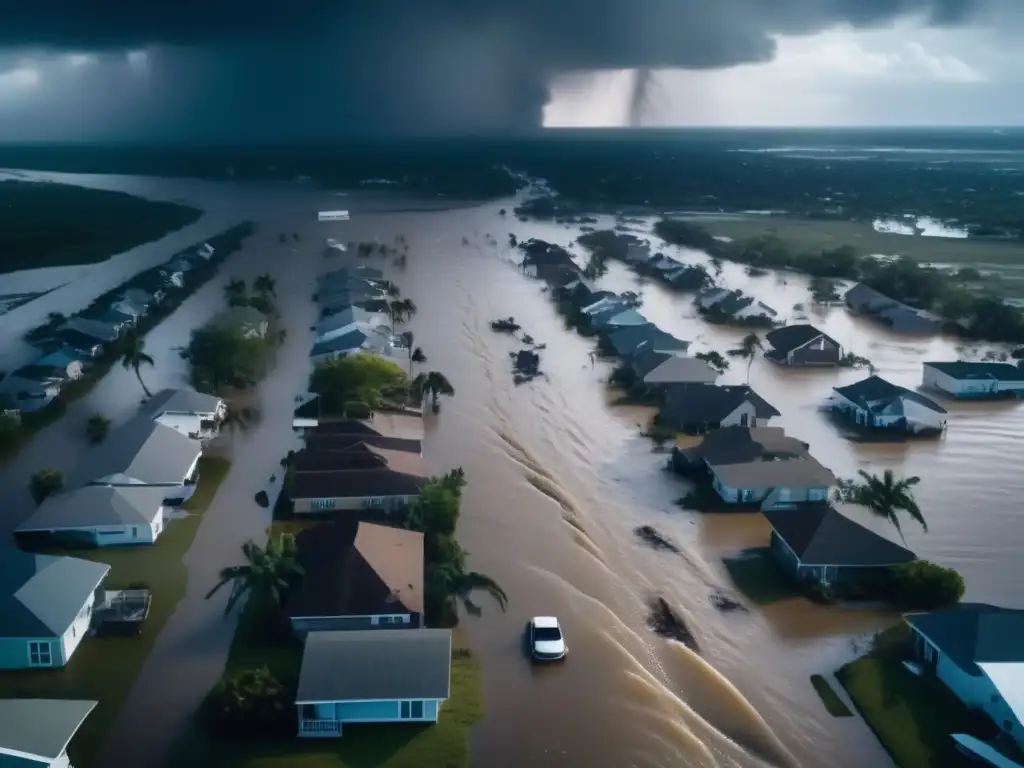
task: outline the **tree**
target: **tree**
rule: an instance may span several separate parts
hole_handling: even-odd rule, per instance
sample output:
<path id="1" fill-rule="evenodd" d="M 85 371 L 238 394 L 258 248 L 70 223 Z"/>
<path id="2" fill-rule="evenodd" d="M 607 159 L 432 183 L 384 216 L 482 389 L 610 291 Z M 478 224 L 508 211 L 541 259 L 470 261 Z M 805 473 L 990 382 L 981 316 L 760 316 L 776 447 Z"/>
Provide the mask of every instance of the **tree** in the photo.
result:
<path id="1" fill-rule="evenodd" d="M 255 278 L 253 285 L 254 290 L 258 293 L 276 297 L 276 282 L 270 273 L 265 273 Z"/>
<path id="2" fill-rule="evenodd" d="M 419 396 L 421 400 L 425 397 L 430 396 L 432 409 L 436 413 L 440 408 L 438 397 L 442 395 L 451 397 L 456 393 L 450 381 L 441 373 L 436 371 L 430 371 L 418 374 L 413 380 L 410 388 L 414 397 Z"/>
<path id="3" fill-rule="evenodd" d="M 0 402 L 0 449 L 14 445 L 20 432 L 20 421 L 18 417 L 10 414 L 2 413 L 4 403 Z"/>
<path id="4" fill-rule="evenodd" d="M 228 616 L 239 600 L 248 595 L 259 601 L 263 607 L 279 606 L 286 591 L 303 572 L 296 560 L 296 544 L 294 535 L 282 534 L 276 539 L 271 538 L 266 547 L 262 548 L 251 540 L 242 544 L 242 552 L 245 560 L 245 564 L 226 567 L 220 571 L 218 583 L 206 594 L 206 599 L 211 599 L 223 586 L 230 585 L 232 589 L 223 615 Z"/>
<path id="5" fill-rule="evenodd" d="M 408 379 L 404 370 L 394 362 L 373 354 L 361 353 L 324 362 L 316 366 L 310 379 L 309 392 L 320 395 L 322 411 L 327 414 L 340 414 L 346 402 L 360 401 L 372 408 L 377 408 L 385 397 L 404 395 L 408 388 Z"/>
<path id="6" fill-rule="evenodd" d="M 92 444 L 98 444 L 104 441 L 109 433 L 110 423 L 110 419 L 101 413 L 95 413 L 88 420 L 86 426 L 86 433 L 88 441 Z"/>
<path id="7" fill-rule="evenodd" d="M 743 338 L 737 348 L 728 352 L 729 355 L 742 358 L 747 360 L 747 382 L 749 385 L 750 375 L 750 371 L 753 360 L 758 352 L 763 350 L 763 345 L 759 336 L 755 333 L 750 333 Z"/>
<path id="8" fill-rule="evenodd" d="M 482 609 L 471 599 L 474 593 L 480 591 L 487 593 L 499 606 L 503 612 L 507 610 L 508 596 L 500 585 L 492 578 L 482 573 L 466 570 L 465 560 L 468 554 L 453 542 L 458 554 L 444 562 L 428 563 L 425 572 L 425 591 L 429 600 L 436 605 L 450 605 L 460 600 L 467 612 L 475 616 L 481 615 Z"/>
<path id="9" fill-rule="evenodd" d="M 698 353 L 694 355 L 695 359 L 701 360 L 705 362 L 714 370 L 720 374 L 729 368 L 729 361 L 717 351 L 710 351 L 708 352 Z"/>
<path id="10" fill-rule="evenodd" d="M 254 736 L 275 737 L 294 734 L 294 705 L 289 699 L 289 692 L 273 675 L 266 666 L 255 669 L 245 669 L 220 680 L 210 692 L 204 702 L 202 711 L 209 726 L 217 736 L 244 738 L 250 741 Z"/>
<path id="11" fill-rule="evenodd" d="M 62 489 L 64 485 L 64 474 L 59 470 L 48 468 L 44 468 L 34 473 L 30 479 L 30 491 L 34 500 L 37 504 L 41 504 L 46 498 Z"/>
<path id="12" fill-rule="evenodd" d="M 246 285 L 244 281 L 236 278 L 229 281 L 224 287 L 224 293 L 227 304 L 232 307 L 241 306 L 246 306 L 248 303 L 248 294 Z"/>
<path id="13" fill-rule="evenodd" d="M 125 370 L 133 370 L 147 398 L 152 396 L 141 376 L 141 365 L 154 366 L 154 361 L 152 357 L 145 353 L 144 340 L 136 331 L 132 331 L 121 341 L 121 363 Z"/>
<path id="14" fill-rule="evenodd" d="M 607 273 L 608 269 L 607 260 L 601 251 L 593 251 L 588 258 L 588 260 L 583 272 L 584 277 L 589 280 L 597 279 L 603 276 Z"/>
<path id="15" fill-rule="evenodd" d="M 408 376 L 412 378 L 412 369 L 413 363 L 422 364 L 427 362 L 426 356 L 420 347 L 414 347 L 415 337 L 413 331 L 406 331 L 401 334 L 401 338 L 402 344 L 407 351 L 409 362 Z"/>
<path id="16" fill-rule="evenodd" d="M 859 469 L 860 481 L 853 479 L 839 479 L 834 495 L 835 501 L 866 507 L 874 514 L 887 520 L 896 528 L 901 538 L 905 542 L 898 513 L 905 512 L 927 532 L 927 524 L 911 490 L 921 481 L 919 477 L 914 476 L 897 480 L 891 469 L 886 469 L 881 477 Z"/>
<path id="17" fill-rule="evenodd" d="M 885 597 L 903 610 L 928 611 L 944 609 L 958 602 L 965 592 L 965 583 L 961 575 L 953 569 L 943 567 L 925 560 L 918 560 L 891 567 L 889 578 L 884 580 L 883 586 Z"/>
<path id="18" fill-rule="evenodd" d="M 417 313 L 417 308 L 413 301 L 409 298 L 399 299 L 395 298 L 389 302 L 388 306 L 392 327 L 396 327 L 404 323 Z"/>
<path id="19" fill-rule="evenodd" d="M 268 347 L 264 339 L 246 336 L 240 328 L 215 322 L 194 330 L 185 354 L 191 364 L 193 386 L 203 392 L 218 392 L 224 387 L 246 387 L 256 383 L 265 370 Z"/>

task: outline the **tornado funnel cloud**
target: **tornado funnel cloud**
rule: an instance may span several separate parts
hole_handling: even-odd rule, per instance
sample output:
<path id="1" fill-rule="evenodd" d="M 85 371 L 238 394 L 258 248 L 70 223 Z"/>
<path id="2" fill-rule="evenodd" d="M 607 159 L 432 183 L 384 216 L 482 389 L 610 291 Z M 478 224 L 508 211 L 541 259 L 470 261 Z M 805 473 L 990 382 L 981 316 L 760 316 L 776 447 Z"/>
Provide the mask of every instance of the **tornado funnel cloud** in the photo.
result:
<path id="1" fill-rule="evenodd" d="M 653 70 L 646 68 L 639 68 L 635 70 L 629 97 L 627 123 L 629 127 L 638 127 L 642 125 L 642 121 L 649 105 L 650 93 L 654 78 Z"/>

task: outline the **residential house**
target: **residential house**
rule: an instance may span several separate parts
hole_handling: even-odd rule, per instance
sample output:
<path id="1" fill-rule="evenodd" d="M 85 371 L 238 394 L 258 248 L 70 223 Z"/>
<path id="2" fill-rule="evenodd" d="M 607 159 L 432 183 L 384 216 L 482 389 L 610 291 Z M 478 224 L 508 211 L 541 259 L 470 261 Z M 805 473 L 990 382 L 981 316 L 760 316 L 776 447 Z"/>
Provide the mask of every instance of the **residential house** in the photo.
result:
<path id="1" fill-rule="evenodd" d="M 383 272 L 378 269 L 363 265 L 344 267 L 319 275 L 317 279 L 318 287 L 323 288 L 335 285 L 342 285 L 354 279 L 379 285 L 385 283 Z"/>
<path id="2" fill-rule="evenodd" d="M 0 551 L 0 669 L 22 669 L 64 667 L 88 632 L 97 602 L 103 603 L 101 584 L 110 569 L 109 565 L 76 558 L 39 555 L 11 548 Z"/>
<path id="3" fill-rule="evenodd" d="M 297 405 L 293 412 L 292 428 L 301 434 L 318 427 L 321 408 L 319 395 L 307 393 L 296 398 Z"/>
<path id="4" fill-rule="evenodd" d="M 753 297 L 744 295 L 741 291 L 721 288 L 715 288 L 697 295 L 697 305 L 700 312 L 713 317 L 727 318 L 734 321 L 762 321 L 769 324 L 774 322 L 778 316 L 778 312 L 764 303 L 757 300 Z"/>
<path id="5" fill-rule="evenodd" d="M 177 255 L 168 261 L 160 268 L 159 272 L 169 287 L 180 289 L 184 287 L 187 273 L 195 267 L 195 264 L 183 255 Z"/>
<path id="6" fill-rule="evenodd" d="M 765 340 L 771 345 L 771 349 L 765 352 L 765 357 L 774 362 L 791 366 L 838 366 L 843 356 L 842 345 L 810 324 L 796 324 L 775 329 L 766 334 Z"/>
<path id="7" fill-rule="evenodd" d="M 385 440 L 399 440 L 399 438 L 380 438 L 366 436 L 342 446 L 340 441 L 330 448 L 322 441 L 314 448 L 332 450 L 360 450 L 361 445 L 385 460 L 385 467 L 374 469 L 340 469 L 332 471 L 293 472 L 289 493 L 295 514 L 341 511 L 369 510 L 387 512 L 403 507 L 418 497 L 421 488 L 428 481 L 428 474 L 420 454 L 380 445 Z"/>
<path id="8" fill-rule="evenodd" d="M 107 324 L 116 331 L 118 337 L 122 337 L 128 333 L 135 327 L 137 320 L 136 316 L 118 311 L 114 309 L 110 308 L 98 315 L 95 319 L 103 323 Z"/>
<path id="9" fill-rule="evenodd" d="M 152 306 L 157 302 L 155 296 L 144 290 L 139 288 L 128 288 L 116 302 L 111 305 L 112 309 L 128 314 L 132 314 L 137 318 L 147 313 Z"/>
<path id="10" fill-rule="evenodd" d="M 589 313 L 586 323 L 589 328 L 596 331 L 607 331 L 627 327 L 648 325 L 650 321 L 635 309 L 617 306 L 595 312 Z"/>
<path id="11" fill-rule="evenodd" d="M 373 312 L 386 312 L 390 309 L 387 295 L 381 292 L 373 294 L 345 289 L 337 291 L 318 294 L 316 298 L 318 305 L 321 309 L 321 317 L 329 317 L 345 310 L 350 307 L 357 307 Z"/>
<path id="12" fill-rule="evenodd" d="M 411 454 L 422 455 L 422 441 L 417 439 L 386 436 L 371 433 L 363 434 L 346 434 L 325 432 L 318 427 L 311 430 L 307 430 L 303 436 L 307 446 L 315 450 L 340 451 L 358 449 L 359 443 L 364 443 L 369 446 L 389 451 L 398 451 Z"/>
<path id="13" fill-rule="evenodd" d="M 319 286 L 317 294 L 317 302 L 323 306 L 335 306 L 344 301 L 351 300 L 365 300 L 377 298 L 385 298 L 387 294 L 384 288 L 377 283 L 357 278 L 349 278 L 343 281 L 334 281 Z"/>
<path id="14" fill-rule="evenodd" d="M 535 240 L 530 240 L 520 246 L 527 253 L 520 265 L 526 275 L 537 278 L 539 267 L 562 266 L 569 268 L 577 268 L 570 253 L 562 247 Z"/>
<path id="15" fill-rule="evenodd" d="M 424 566 L 423 533 L 414 531 L 345 519 L 307 529 L 296 535 L 297 561 L 303 570 L 302 585 L 291 591 L 285 605 L 285 611 L 296 634 L 303 638 L 312 631 L 365 630 L 381 628 L 418 628 L 422 626 L 424 606 Z"/>
<path id="16" fill-rule="evenodd" d="M 594 290 L 591 286 L 581 281 L 577 281 L 581 284 L 571 292 L 566 294 L 566 299 L 572 309 L 581 314 L 585 314 L 585 310 L 593 306 L 606 299 L 617 299 L 618 295 L 610 291 L 602 290 Z"/>
<path id="17" fill-rule="evenodd" d="M 84 372 L 84 365 L 83 356 L 75 350 L 63 344 L 33 361 L 29 367 L 45 373 L 48 378 L 54 378 L 61 381 L 70 381 L 80 378 Z"/>
<path id="18" fill-rule="evenodd" d="M 641 266 L 646 264 L 652 259 L 649 243 L 640 240 L 628 243 L 621 259 L 628 264 L 635 266 Z"/>
<path id="19" fill-rule="evenodd" d="M 796 509 L 768 510 L 763 513 L 773 528 L 770 543 L 772 556 L 786 573 L 799 582 L 831 586 L 863 583 L 883 577 L 890 568 L 917 559 L 914 553 L 844 516 L 824 501 Z"/>
<path id="20" fill-rule="evenodd" d="M 554 290 L 560 289 L 578 282 L 583 278 L 582 272 L 575 266 L 568 266 L 564 264 L 539 264 L 535 270 L 535 277 L 541 280 Z"/>
<path id="21" fill-rule="evenodd" d="M 144 406 L 144 411 L 157 423 L 171 428 L 188 437 L 197 440 L 211 440 L 219 434 L 220 427 L 227 415 L 227 405 L 220 397 L 200 393 L 190 388 L 164 389 L 154 394 Z"/>
<path id="22" fill-rule="evenodd" d="M 334 472 L 348 470 L 387 469 L 387 460 L 374 450 L 374 446 L 364 442 L 359 442 L 340 449 L 323 449 L 315 447 L 304 448 L 292 455 L 290 462 L 293 472 Z"/>
<path id="23" fill-rule="evenodd" d="M 100 547 L 122 545 L 153 544 L 162 532 L 173 510 L 164 505 L 166 489 L 159 486 L 117 486 L 91 485 L 49 496 L 39 506 L 32 515 L 14 530 L 22 538 L 46 538 L 67 545 Z"/>
<path id="24" fill-rule="evenodd" d="M 680 340 L 649 322 L 639 325 L 634 325 L 622 327 L 612 327 L 605 330 L 603 334 L 611 351 L 620 358 L 628 361 L 641 352 L 656 352 L 672 354 L 683 354 L 690 346 L 689 342 Z"/>
<path id="25" fill-rule="evenodd" d="M 0 763 L 6 768 L 72 768 L 66 749 L 77 731 L 96 705 L 96 701 L 51 698 L 44 699 L 16 698 L 12 699 L 0 699 Z"/>
<path id="26" fill-rule="evenodd" d="M 197 469 L 203 445 L 172 428 L 154 421 L 148 413 L 142 413 L 111 432 L 101 446 L 81 454 L 78 463 L 69 475 L 67 487 L 71 488 L 88 485 L 129 486 L 158 486 L 164 489 L 168 501 L 185 500 L 191 497 L 198 479 Z"/>
<path id="27" fill-rule="evenodd" d="M 914 308 L 892 299 L 862 283 L 858 283 L 846 292 L 844 299 L 849 309 L 858 314 L 872 318 L 885 325 L 889 326 L 894 332 L 910 334 L 928 334 L 937 332 L 941 326 L 938 319 L 926 312 Z"/>
<path id="28" fill-rule="evenodd" d="M 436 722 L 443 704 L 450 694 L 451 662 L 451 631 L 442 629 L 422 629 L 415 631 L 388 629 L 382 630 L 311 632 L 306 639 L 296 697 L 299 737 L 341 737 L 344 724 L 353 723 L 418 722 Z"/>
<path id="29" fill-rule="evenodd" d="M 368 326 L 359 326 L 341 335 L 333 337 L 328 340 L 315 343 L 310 352 L 310 358 L 314 365 L 323 362 L 349 356 L 362 352 L 371 352 L 384 357 L 389 357 L 393 349 L 392 338 L 390 334 L 380 329 L 374 329 Z"/>
<path id="30" fill-rule="evenodd" d="M 99 341 L 93 336 L 68 328 L 63 328 L 56 330 L 48 341 L 48 346 L 66 347 L 84 359 L 95 359 L 103 353 L 106 342 Z"/>
<path id="31" fill-rule="evenodd" d="M 688 383 L 665 385 L 666 397 L 660 413 L 660 422 L 671 429 L 693 434 L 699 434 L 726 427 L 754 427 L 766 425 L 770 419 L 781 414 L 747 385 L 734 385 L 726 386 L 711 384 Z"/>
<path id="32" fill-rule="evenodd" d="M 833 388 L 833 395 L 827 407 L 841 414 L 858 426 L 873 429 L 882 429 L 911 434 L 926 434 L 940 431 L 946 427 L 946 410 L 930 399 L 918 393 L 891 383 L 877 376 L 873 375 L 851 385 Z"/>
<path id="33" fill-rule="evenodd" d="M 269 328 L 269 320 L 267 316 L 252 306 L 240 306 L 232 307 L 225 311 L 220 313 L 214 318 L 213 322 L 221 327 L 239 329 L 246 338 L 265 338 Z"/>
<path id="34" fill-rule="evenodd" d="M 969 399 L 1011 397 L 1020 397 L 1024 392 L 1024 370 L 1010 363 L 992 362 L 958 362 L 927 362 L 923 364 L 922 385 L 958 399 Z"/>
<path id="35" fill-rule="evenodd" d="M 970 709 L 982 711 L 1019 746 L 1024 746 L 1024 611 L 999 607 L 982 603 L 962 603 L 943 611 L 907 615 L 903 618 L 913 634 L 915 656 L 925 669 L 939 680 Z"/>
<path id="36" fill-rule="evenodd" d="M 677 271 L 686 265 L 661 253 L 657 253 L 645 263 L 645 267 L 649 270 L 661 276 L 667 275 Z"/>
<path id="37" fill-rule="evenodd" d="M 97 319 L 86 318 L 79 316 L 72 316 L 57 331 L 73 331 L 91 339 L 93 344 L 99 343 L 108 344 L 118 339 L 123 329 L 116 324 Z"/>
<path id="38" fill-rule="evenodd" d="M 593 296 L 594 300 L 580 308 L 580 312 L 585 315 L 590 316 L 613 308 L 621 310 L 628 309 L 628 304 L 619 295 L 609 292 L 602 292 L 600 296 Z"/>
<path id="39" fill-rule="evenodd" d="M 677 470 L 688 471 L 699 469 L 709 473 L 712 487 L 725 503 L 742 505 L 759 504 L 762 511 L 791 507 L 807 502 L 827 501 L 830 487 L 836 483 L 835 476 L 809 454 L 807 444 L 787 436 L 781 428 L 726 427 L 710 433 L 695 447 L 683 450 L 675 449 L 672 462 Z"/>
<path id="40" fill-rule="evenodd" d="M 390 334 L 389 319 L 387 313 L 371 312 L 350 305 L 335 314 L 318 322 L 314 329 L 314 343 L 325 342 L 359 328 L 377 329 Z"/>
<path id="41" fill-rule="evenodd" d="M 425 434 L 422 412 L 412 409 L 398 410 L 380 409 L 373 412 L 368 419 L 351 419 L 344 417 L 322 416 L 315 434 L 324 435 L 368 435 L 422 441 Z"/>
<path id="42" fill-rule="evenodd" d="M 33 378 L 24 378 L 15 372 L 8 375 L 0 381 L 0 396 L 9 406 L 9 410 L 16 410 L 20 413 L 29 413 L 38 411 L 47 406 L 60 394 L 61 382 L 53 379 L 40 380 Z"/>
<path id="43" fill-rule="evenodd" d="M 650 387 L 665 387 L 671 385 L 684 385 L 688 384 L 705 385 L 714 385 L 719 374 L 705 362 L 696 358 L 680 355 L 669 355 L 641 375 L 644 384 Z M 655 359 L 651 353 L 644 353 L 651 356 L 647 358 L 652 364 Z M 654 353 L 660 356 L 664 353 Z"/>

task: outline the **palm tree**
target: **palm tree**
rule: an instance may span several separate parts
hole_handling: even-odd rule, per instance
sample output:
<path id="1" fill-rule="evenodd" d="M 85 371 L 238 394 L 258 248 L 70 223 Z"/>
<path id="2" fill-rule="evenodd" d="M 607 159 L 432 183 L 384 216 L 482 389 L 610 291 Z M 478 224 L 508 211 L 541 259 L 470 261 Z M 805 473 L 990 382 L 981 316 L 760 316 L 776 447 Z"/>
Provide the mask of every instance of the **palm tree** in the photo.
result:
<path id="1" fill-rule="evenodd" d="M 757 334 L 752 332 L 742 339 L 738 348 L 728 351 L 731 356 L 743 358 L 747 360 L 747 383 L 749 384 L 751 366 L 757 352 L 763 351 L 763 345 L 761 339 Z"/>
<path id="2" fill-rule="evenodd" d="M 421 348 L 414 346 L 415 337 L 413 331 L 405 331 L 400 336 L 402 345 L 407 351 L 409 362 L 409 376 L 412 377 L 412 367 L 413 363 L 422 364 L 427 362 L 427 358 Z"/>
<path id="3" fill-rule="evenodd" d="M 294 535 L 284 533 L 276 539 L 271 539 L 264 549 L 251 540 L 241 545 L 245 564 L 226 567 L 220 571 L 218 583 L 205 595 L 208 600 L 223 587 L 230 584 L 231 591 L 224 613 L 226 617 L 244 596 L 249 595 L 258 600 L 264 601 L 264 605 L 279 605 L 285 592 L 303 571 L 296 561 L 296 544 Z"/>
<path id="4" fill-rule="evenodd" d="M 142 365 L 154 366 L 154 360 L 145 352 L 143 339 L 137 332 L 133 331 L 122 340 L 121 362 L 125 370 L 133 370 L 147 398 L 153 396 L 142 379 L 140 369 Z"/>
<path id="5" fill-rule="evenodd" d="M 421 399 L 430 395 L 432 409 L 435 413 L 439 411 L 440 407 L 438 399 L 440 395 L 454 396 L 455 392 L 453 386 L 442 373 L 435 371 L 418 374 L 411 383 L 411 390 L 414 396 L 418 395 Z"/>
<path id="6" fill-rule="evenodd" d="M 405 298 L 403 299 L 393 299 L 389 301 L 388 306 L 392 327 L 402 324 L 416 314 L 417 308 L 411 299 Z"/>
<path id="7" fill-rule="evenodd" d="M 897 530 L 901 538 L 905 542 L 898 515 L 903 510 L 927 532 L 928 527 L 911 489 L 920 482 L 920 478 L 915 476 L 900 479 L 896 479 L 891 469 L 886 469 L 880 478 L 863 470 L 858 471 L 861 481 L 855 479 L 839 480 L 834 495 L 836 502 L 853 504 L 865 507 L 874 514 L 888 520 Z"/>
<path id="8" fill-rule="evenodd" d="M 254 280 L 253 287 L 256 292 L 272 296 L 276 296 L 276 282 L 270 273 L 266 273 L 259 276 Z"/>
<path id="9" fill-rule="evenodd" d="M 247 288 L 245 282 L 239 279 L 232 279 L 223 287 L 226 302 L 230 306 L 245 306 L 248 301 Z"/>
<path id="10" fill-rule="evenodd" d="M 493 578 L 478 572 L 465 570 L 464 561 L 465 553 L 460 550 L 459 556 L 452 561 L 428 565 L 425 576 L 425 590 L 439 604 L 449 604 L 455 601 L 461 601 L 467 612 L 475 616 L 481 615 L 482 610 L 472 599 L 473 592 L 484 591 L 496 601 L 503 612 L 507 610 L 508 597 L 504 590 Z"/>

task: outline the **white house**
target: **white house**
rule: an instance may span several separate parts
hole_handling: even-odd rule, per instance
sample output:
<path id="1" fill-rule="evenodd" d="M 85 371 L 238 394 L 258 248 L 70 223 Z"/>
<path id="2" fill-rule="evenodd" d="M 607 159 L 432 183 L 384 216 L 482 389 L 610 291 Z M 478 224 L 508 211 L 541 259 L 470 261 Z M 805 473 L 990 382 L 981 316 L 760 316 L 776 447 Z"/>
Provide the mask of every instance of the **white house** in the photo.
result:
<path id="1" fill-rule="evenodd" d="M 1010 363 L 994 362 L 927 362 L 923 364 L 922 386 L 933 389 L 958 399 L 975 399 L 1005 397 L 1018 397 L 1024 394 L 1024 370 Z"/>
<path id="2" fill-rule="evenodd" d="M 203 394 L 187 388 L 167 389 L 157 393 L 147 402 L 144 409 L 156 423 L 169 427 L 190 438 L 198 440 L 209 440 L 217 436 L 221 425 L 227 414 L 227 404 L 219 397 Z"/>
<path id="3" fill-rule="evenodd" d="M 960 603 L 950 610 L 908 615 L 903 618 L 913 632 L 915 657 L 968 707 L 982 710 L 1004 732 L 1024 748 L 1024 622 L 1024 611 L 1004 608 L 982 603 Z"/>
<path id="4" fill-rule="evenodd" d="M 0 570 L 0 669 L 22 669 L 64 667 L 88 632 L 97 600 L 102 604 L 100 585 L 110 569 L 109 565 L 76 558 L 39 555 L 8 548 L 0 553 L 3 566 Z"/>
<path id="5" fill-rule="evenodd" d="M 450 629 L 377 629 L 356 631 L 322 631 L 309 633 L 305 644 L 296 699 L 300 737 L 341 737 L 346 723 L 432 723 L 437 721 L 442 706 L 450 694 L 451 660 L 452 649 Z"/>
<path id="6" fill-rule="evenodd" d="M 828 407 L 843 414 L 855 424 L 866 428 L 894 430 L 914 434 L 943 430 L 946 424 L 946 410 L 927 397 L 873 375 L 863 380 L 847 386 L 834 388 Z"/>
<path id="7" fill-rule="evenodd" d="M 9 768 L 72 768 L 66 750 L 71 740 L 98 702 L 92 701 L 57 698 L 38 699 L 15 698 L 0 700 L 0 762 Z"/>
<path id="8" fill-rule="evenodd" d="M 44 534 L 48 537 L 68 544 L 100 547 L 122 545 L 153 544 L 163 531 L 172 511 L 164 502 L 165 489 L 157 486 L 100 486 L 94 485 L 52 495 L 44 500 L 33 514 L 15 529 L 17 534 Z"/>

